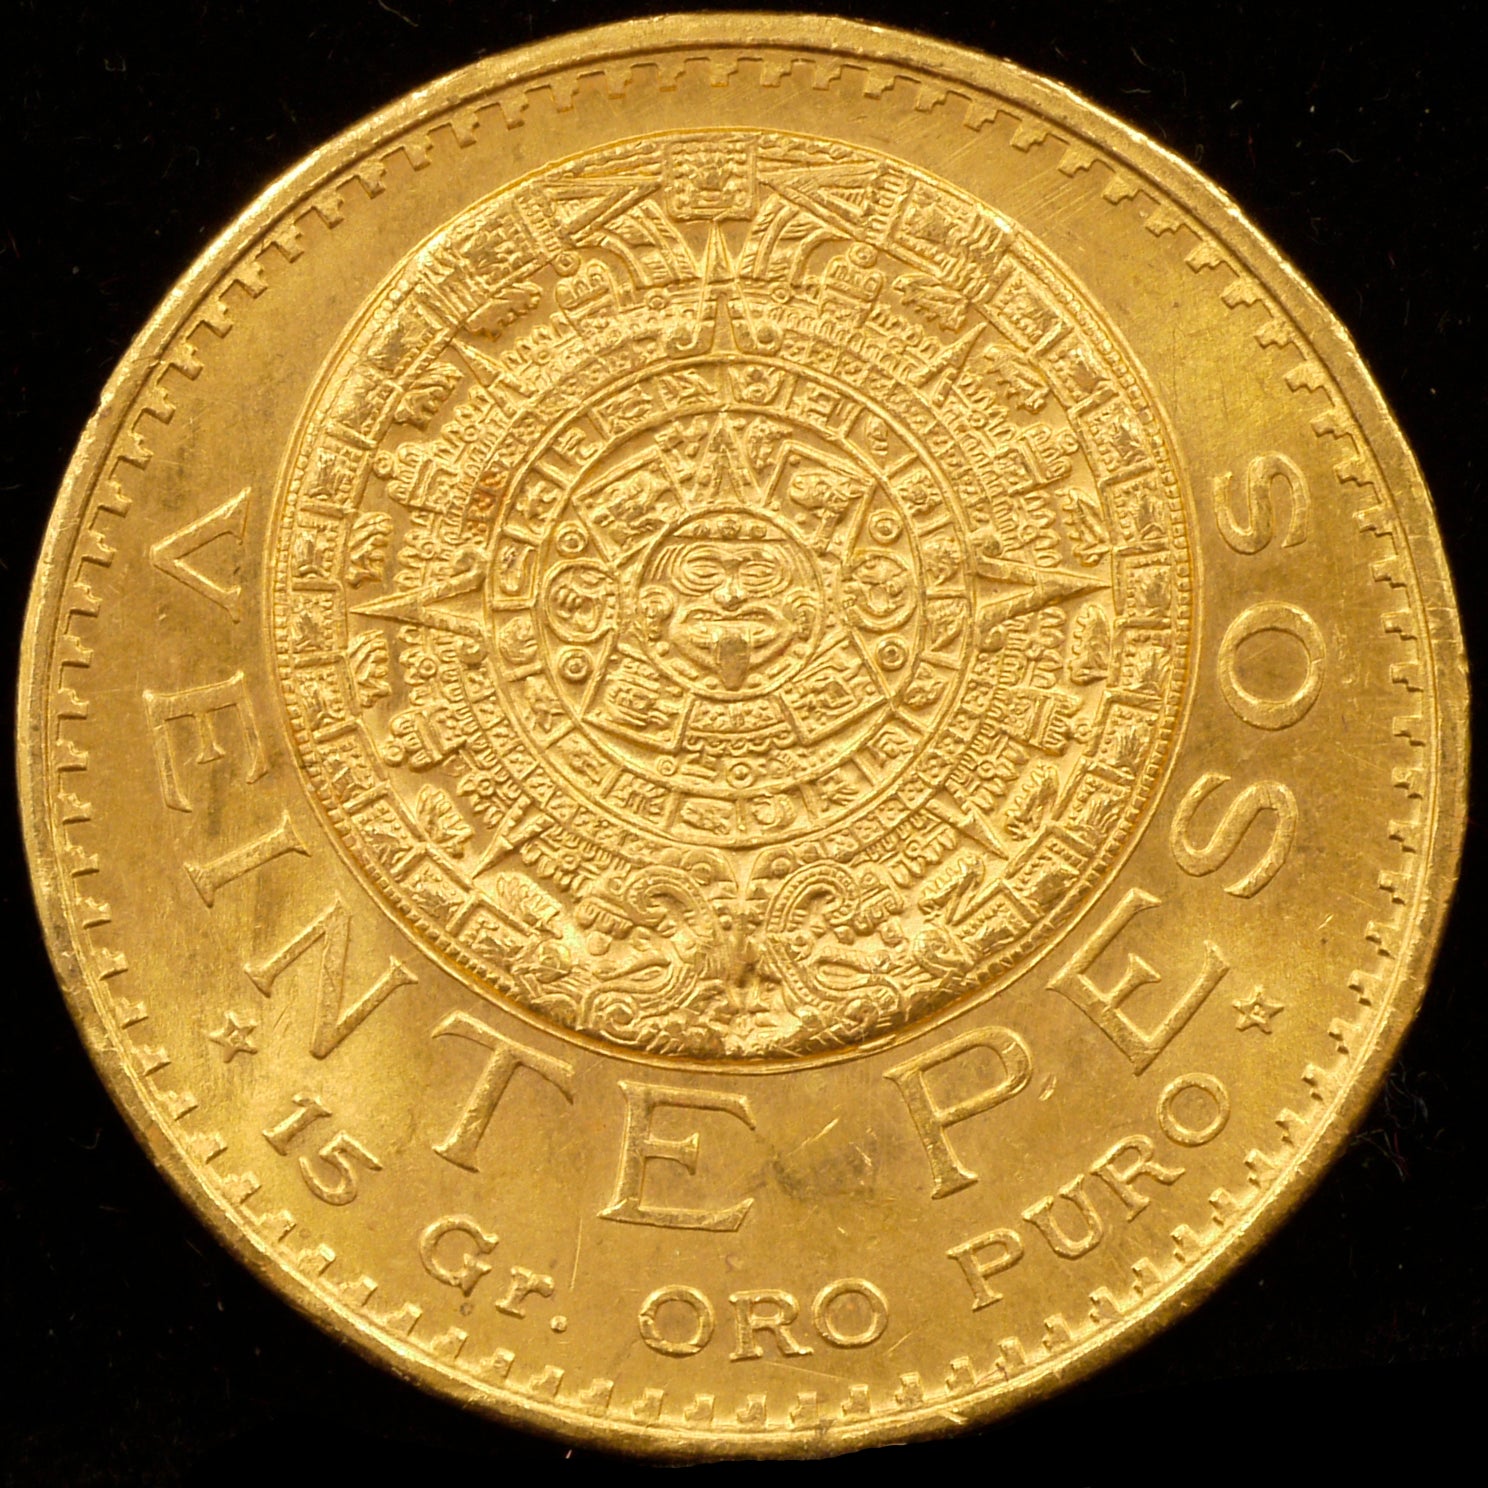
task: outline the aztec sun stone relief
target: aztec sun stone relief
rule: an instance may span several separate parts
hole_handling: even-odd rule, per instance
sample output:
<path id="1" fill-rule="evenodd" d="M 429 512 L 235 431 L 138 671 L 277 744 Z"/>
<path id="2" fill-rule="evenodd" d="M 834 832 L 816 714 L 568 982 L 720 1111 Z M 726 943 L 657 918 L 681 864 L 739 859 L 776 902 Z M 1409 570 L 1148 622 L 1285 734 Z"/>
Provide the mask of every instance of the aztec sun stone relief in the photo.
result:
<path id="1" fill-rule="evenodd" d="M 721 132 L 641 139 L 578 158 L 490 197 L 422 246 L 369 304 L 309 411 L 279 517 L 273 610 L 280 678 L 304 776 L 353 861 L 403 924 L 474 985 L 564 1029 L 647 1054 L 734 1060 L 800 1056 L 873 1041 L 1003 979 L 1049 943 L 1100 883 L 1137 823 L 1163 769 L 1187 676 L 1189 563 L 1183 504 L 1151 396 L 1074 282 L 1010 224 L 945 183 L 858 148 L 771 133 Z"/>

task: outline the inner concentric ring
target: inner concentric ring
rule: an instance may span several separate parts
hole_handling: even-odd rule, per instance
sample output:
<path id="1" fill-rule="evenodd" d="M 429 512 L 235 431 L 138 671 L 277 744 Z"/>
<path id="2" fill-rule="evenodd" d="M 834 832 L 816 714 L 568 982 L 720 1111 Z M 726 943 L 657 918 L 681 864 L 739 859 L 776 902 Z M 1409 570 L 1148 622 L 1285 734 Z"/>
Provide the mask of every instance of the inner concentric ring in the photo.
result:
<path id="1" fill-rule="evenodd" d="M 665 827 L 676 840 L 737 849 L 782 842 L 861 813 L 912 769 L 956 692 L 950 678 L 964 666 L 967 637 L 958 602 L 932 609 L 917 524 L 891 482 L 847 438 L 750 398 L 785 386 L 836 403 L 849 394 L 841 384 L 759 354 L 688 361 L 694 392 L 685 409 L 648 419 L 613 441 L 585 443 L 579 472 L 555 507 L 533 561 L 544 576 L 534 606 L 489 587 L 489 626 L 498 643 L 532 632 L 539 667 L 508 672 L 505 716 L 597 811 L 623 816 L 641 832 L 656 829 L 655 803 L 672 802 Z M 965 534 L 951 522 L 929 546 L 947 574 L 966 566 Z M 916 712 L 916 733 L 883 734 L 885 704 L 896 699 Z M 862 402 L 882 437 L 918 448 L 910 432 Z M 628 397 L 656 401 L 669 369 L 629 382 Z M 528 464 L 540 464 L 555 440 L 572 440 L 573 422 L 560 425 Z M 871 781 L 851 764 L 867 748 L 878 762 Z M 576 757 L 548 747 L 559 734 L 583 745 Z M 951 511 L 952 495 L 942 482 L 934 486 L 935 501 Z M 944 635 L 932 635 L 927 620 L 938 613 Z"/>

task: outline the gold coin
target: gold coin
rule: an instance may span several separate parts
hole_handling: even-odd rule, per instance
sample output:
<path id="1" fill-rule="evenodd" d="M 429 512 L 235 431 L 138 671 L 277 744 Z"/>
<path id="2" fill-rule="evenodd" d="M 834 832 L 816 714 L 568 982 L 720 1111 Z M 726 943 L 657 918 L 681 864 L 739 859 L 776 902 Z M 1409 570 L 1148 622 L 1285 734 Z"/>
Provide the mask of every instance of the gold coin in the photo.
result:
<path id="1" fill-rule="evenodd" d="M 67 477 L 35 589 L 22 691 L 23 800 L 38 895 L 64 989 L 112 1092 L 190 1203 L 264 1279 L 332 1331 L 409 1378 L 516 1425 L 654 1456 L 812 1456 L 979 1424 L 1096 1367 L 1192 1304 L 1278 1223 L 1363 1110 L 1423 989 L 1463 830 L 1465 684 L 1449 581 L 1416 465 L 1340 327 L 1214 189 L 1145 140 L 1050 83 L 963 50 L 835 20 L 715 16 L 619 25 L 488 59 L 390 107 L 271 188 L 187 275 L 125 359 Z"/>

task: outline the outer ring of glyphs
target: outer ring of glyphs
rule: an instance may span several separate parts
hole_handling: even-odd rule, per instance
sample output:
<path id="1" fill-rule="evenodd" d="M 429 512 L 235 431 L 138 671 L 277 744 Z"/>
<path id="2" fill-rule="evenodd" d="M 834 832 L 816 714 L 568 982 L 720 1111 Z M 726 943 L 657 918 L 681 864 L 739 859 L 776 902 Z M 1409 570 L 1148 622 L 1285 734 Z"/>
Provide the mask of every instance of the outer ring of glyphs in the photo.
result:
<path id="1" fill-rule="evenodd" d="M 760 1064 L 876 1043 L 1025 967 L 1069 922 L 1131 838 L 1163 770 L 1186 688 L 1190 582 L 1185 507 L 1152 394 L 1076 284 L 1023 231 L 925 172 L 854 147 L 765 132 L 702 131 L 630 140 L 551 167 L 464 212 L 407 260 L 350 330 L 306 419 L 280 512 L 273 609 L 281 685 L 304 776 L 346 851 L 396 918 L 478 986 L 557 1026 L 642 1055 Z"/>

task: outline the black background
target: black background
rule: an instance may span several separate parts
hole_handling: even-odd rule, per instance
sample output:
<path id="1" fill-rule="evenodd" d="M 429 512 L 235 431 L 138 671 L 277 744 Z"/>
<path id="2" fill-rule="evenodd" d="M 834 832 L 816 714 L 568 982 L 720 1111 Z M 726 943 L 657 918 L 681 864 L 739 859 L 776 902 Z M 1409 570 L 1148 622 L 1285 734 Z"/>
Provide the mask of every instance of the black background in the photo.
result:
<path id="1" fill-rule="evenodd" d="M 32 912 L 17 829 L 7 812 L 1 892 L 7 925 L 0 1074 L 0 1470 L 18 1484 L 333 1482 L 371 1471 L 478 1479 L 604 1462 L 461 1413 L 364 1364 L 250 1279 L 186 1212 L 135 1145 L 92 1072 L 56 991 Z M 69 454 L 113 365 L 177 276 L 259 188 L 347 124 L 433 76 L 522 41 L 651 9 L 617 4 L 477 5 L 434 0 L 364 0 L 360 3 L 110 5 L 12 0 L 0 8 L 5 157 L 0 197 L 0 641 L 13 657 L 36 548 Z M 858 3 L 847 12 L 966 43 L 1059 78 L 1197 164 L 1240 203 L 1348 324 L 1425 467 L 1477 655 L 1483 626 L 1485 109 L 1474 6 L 1349 11 L 1267 4 L 1004 3 L 971 7 Z M 1209 1483 L 1259 1468 L 1309 1480 L 1404 1452 L 1426 1473 L 1470 1438 L 1484 1399 L 1485 1271 L 1483 841 L 1471 828 L 1462 887 L 1430 995 L 1386 1089 L 1340 1161 L 1284 1231 L 1193 1317 L 1089 1383 L 974 1437 L 892 1451 L 873 1465 L 958 1475 L 971 1471 L 1062 1485 L 1145 1475 Z M 775 1468 L 830 1481 L 865 1464 L 849 1461 Z"/>

